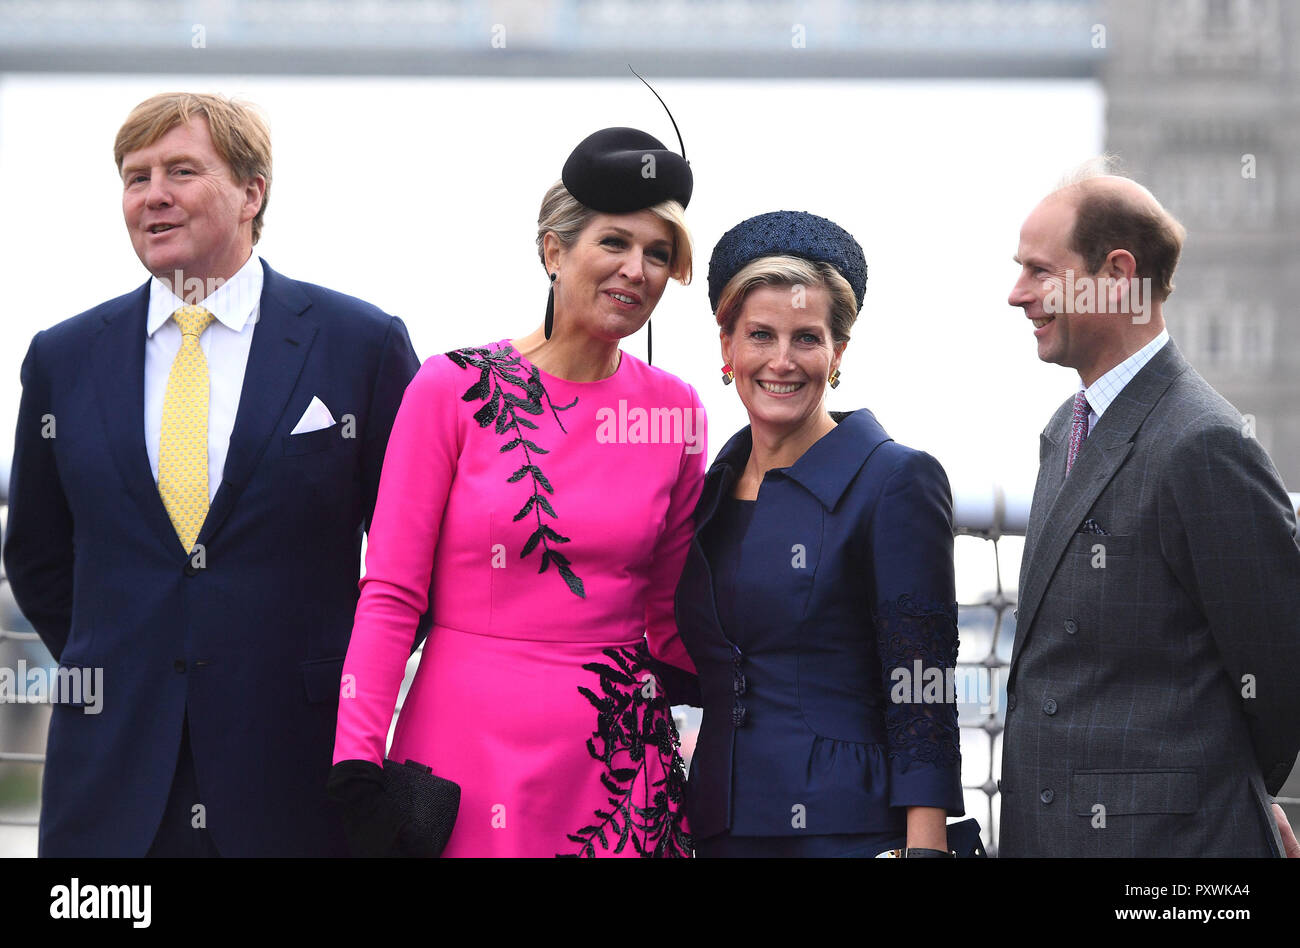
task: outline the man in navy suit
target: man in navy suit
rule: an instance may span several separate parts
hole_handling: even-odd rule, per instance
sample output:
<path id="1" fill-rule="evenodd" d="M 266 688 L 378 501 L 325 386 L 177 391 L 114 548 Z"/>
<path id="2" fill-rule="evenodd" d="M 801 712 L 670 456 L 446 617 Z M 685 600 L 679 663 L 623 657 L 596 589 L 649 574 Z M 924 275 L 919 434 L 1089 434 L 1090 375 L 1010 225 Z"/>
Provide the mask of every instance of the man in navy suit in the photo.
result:
<path id="1" fill-rule="evenodd" d="M 16 434 L 5 563 L 16 599 L 67 676 L 103 673 L 98 709 L 63 693 L 51 716 L 40 826 L 41 856 L 320 856 L 346 853 L 341 828 L 326 797 L 341 673 L 357 597 L 362 531 L 370 522 L 390 426 L 418 362 L 402 322 L 357 299 L 279 275 L 252 253 L 262 228 L 271 178 L 270 133 L 255 111 L 218 96 L 166 93 L 139 104 L 118 133 L 114 155 L 123 179 L 123 213 L 135 251 L 153 278 L 143 286 L 35 335 L 22 367 L 23 392 Z"/>

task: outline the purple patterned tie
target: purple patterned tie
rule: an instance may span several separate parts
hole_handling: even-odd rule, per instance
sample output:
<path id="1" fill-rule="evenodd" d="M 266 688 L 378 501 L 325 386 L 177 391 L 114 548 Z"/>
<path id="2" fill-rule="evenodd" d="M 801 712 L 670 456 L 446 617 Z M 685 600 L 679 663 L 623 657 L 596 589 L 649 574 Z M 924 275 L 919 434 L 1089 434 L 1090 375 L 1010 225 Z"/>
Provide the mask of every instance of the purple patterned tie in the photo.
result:
<path id="1" fill-rule="evenodd" d="M 1067 475 L 1068 475 L 1088 434 L 1088 421 L 1091 410 L 1084 391 L 1079 391 L 1074 398 L 1071 435 L 1067 460 Z"/>

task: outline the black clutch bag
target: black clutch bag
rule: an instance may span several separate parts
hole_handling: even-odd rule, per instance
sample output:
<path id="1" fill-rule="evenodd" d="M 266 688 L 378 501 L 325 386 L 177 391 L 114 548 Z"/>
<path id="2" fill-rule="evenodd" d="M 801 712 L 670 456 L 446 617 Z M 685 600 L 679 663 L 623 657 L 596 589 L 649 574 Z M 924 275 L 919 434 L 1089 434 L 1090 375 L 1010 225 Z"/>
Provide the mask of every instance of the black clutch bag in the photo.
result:
<path id="1" fill-rule="evenodd" d="M 403 845 L 412 851 L 410 855 L 426 858 L 435 858 L 441 855 L 449 840 L 458 814 L 461 790 L 456 782 L 433 775 L 432 768 L 408 759 L 403 765 L 386 758 L 383 765 L 384 790 L 391 804 L 410 830 L 403 833 Z"/>
<path id="2" fill-rule="evenodd" d="M 948 849 L 958 858 L 986 858 L 987 854 L 984 848 L 980 834 L 980 825 L 976 819 L 970 818 L 953 824 L 948 824 L 946 828 Z M 878 858 L 902 857 L 906 846 L 906 838 L 903 837 L 876 854 Z"/>

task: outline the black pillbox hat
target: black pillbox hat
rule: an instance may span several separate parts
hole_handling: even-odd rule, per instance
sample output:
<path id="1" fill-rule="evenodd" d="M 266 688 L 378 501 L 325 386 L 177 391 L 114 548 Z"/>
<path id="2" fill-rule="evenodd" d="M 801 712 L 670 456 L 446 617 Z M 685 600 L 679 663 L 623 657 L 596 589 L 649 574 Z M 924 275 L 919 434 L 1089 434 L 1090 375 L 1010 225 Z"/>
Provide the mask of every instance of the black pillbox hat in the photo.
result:
<path id="1" fill-rule="evenodd" d="M 666 148 L 658 139 L 638 129 L 623 127 L 613 127 L 600 130 L 585 138 L 574 150 L 564 164 L 561 177 L 565 188 L 584 206 L 603 213 L 627 213 L 645 209 L 669 199 L 676 199 L 684 208 L 689 202 L 693 187 L 693 177 L 689 164 L 682 156 Z"/>

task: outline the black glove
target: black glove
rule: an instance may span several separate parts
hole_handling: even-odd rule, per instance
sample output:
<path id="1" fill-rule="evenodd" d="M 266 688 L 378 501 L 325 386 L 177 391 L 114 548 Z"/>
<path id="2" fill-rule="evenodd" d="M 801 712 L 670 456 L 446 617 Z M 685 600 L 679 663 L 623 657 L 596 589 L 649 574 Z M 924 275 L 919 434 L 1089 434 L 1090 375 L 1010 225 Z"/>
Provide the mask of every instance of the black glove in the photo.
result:
<path id="1" fill-rule="evenodd" d="M 415 855 L 408 847 L 412 834 L 386 793 L 382 767 L 363 760 L 345 760 L 333 765 L 326 787 L 326 795 L 338 804 L 345 834 L 351 854 L 355 857 L 370 858 Z"/>

